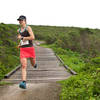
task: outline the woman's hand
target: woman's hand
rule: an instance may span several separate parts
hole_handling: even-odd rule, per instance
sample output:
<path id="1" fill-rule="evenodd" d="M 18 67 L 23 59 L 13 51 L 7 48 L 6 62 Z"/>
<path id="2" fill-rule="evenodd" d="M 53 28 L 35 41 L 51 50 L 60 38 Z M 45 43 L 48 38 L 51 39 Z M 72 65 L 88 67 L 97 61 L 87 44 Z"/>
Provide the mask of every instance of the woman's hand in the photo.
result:
<path id="1" fill-rule="evenodd" d="M 22 38 L 21 35 L 19 35 L 16 37 L 20 40 Z"/>
<path id="2" fill-rule="evenodd" d="M 21 45 L 18 45 L 18 47 L 19 49 Z"/>
<path id="3" fill-rule="evenodd" d="M 15 48 L 19 49 L 20 47 L 20 45 L 19 45 Z"/>
<path id="4" fill-rule="evenodd" d="M 23 37 L 22 41 L 23 39 L 23 42 L 27 40 L 27 37 Z"/>

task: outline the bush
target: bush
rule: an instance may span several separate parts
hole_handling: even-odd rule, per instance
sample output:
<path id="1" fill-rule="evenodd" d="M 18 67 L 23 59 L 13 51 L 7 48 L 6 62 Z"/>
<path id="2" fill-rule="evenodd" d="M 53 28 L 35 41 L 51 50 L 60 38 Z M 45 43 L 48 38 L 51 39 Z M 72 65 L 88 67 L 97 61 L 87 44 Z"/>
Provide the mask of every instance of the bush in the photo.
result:
<path id="1" fill-rule="evenodd" d="M 4 65 L 0 62 L 0 81 L 3 77 L 4 79 L 5 72 L 6 74 L 6 69 Z"/>
<path id="2" fill-rule="evenodd" d="M 100 96 L 100 72 L 94 77 L 95 79 L 93 87 L 93 95 L 96 96 Z"/>
<path id="3" fill-rule="evenodd" d="M 91 96 L 92 98 L 93 94 L 93 91 L 92 93 L 93 89 L 93 79 L 89 75 L 85 73 L 82 73 L 77 76 L 73 76 L 67 80 L 66 81 L 62 81 L 60 82 L 62 85 L 62 89 L 63 87 L 62 92 L 60 96 L 60 100 L 89 100 Z"/>
<path id="4" fill-rule="evenodd" d="M 18 55 L 19 57 L 19 52 L 15 47 L 17 46 L 17 42 L 16 38 L 17 32 L 16 27 L 19 27 L 15 25 L 9 25 L 1 23 L 0 26 L 0 81 L 3 77 L 3 76 L 14 68 L 19 64 L 19 59 Z"/>
<path id="5" fill-rule="evenodd" d="M 91 59 L 91 63 L 92 63 L 96 65 L 100 65 L 100 57 L 96 57 Z"/>

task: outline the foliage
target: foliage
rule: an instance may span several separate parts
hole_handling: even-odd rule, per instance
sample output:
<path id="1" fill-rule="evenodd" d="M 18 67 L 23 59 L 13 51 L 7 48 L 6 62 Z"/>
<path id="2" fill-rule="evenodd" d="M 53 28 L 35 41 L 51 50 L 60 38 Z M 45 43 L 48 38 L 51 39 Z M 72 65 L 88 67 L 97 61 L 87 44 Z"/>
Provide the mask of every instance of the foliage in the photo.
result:
<path id="1" fill-rule="evenodd" d="M 98 29 L 81 28 L 77 27 L 65 27 L 47 26 L 39 26 L 31 25 L 33 31 L 35 35 L 36 39 L 41 40 L 45 40 L 48 45 L 45 46 L 53 49 L 55 53 L 56 53 L 61 57 L 65 64 L 67 64 L 67 65 L 78 73 L 78 75 L 74 76 L 72 76 L 68 79 L 61 81 L 60 81 L 62 88 L 62 90 L 60 96 L 60 100 L 100 100 L 100 51 L 100 30 Z M 16 38 L 18 25 L 9 24 L 9 25 L 2 23 L 0 25 L 0 79 L 3 78 L 4 74 L 5 74 L 14 68 L 18 63 L 18 57 L 19 51 L 15 48 L 17 45 L 17 40 Z"/>
<path id="2" fill-rule="evenodd" d="M 80 28 L 78 27 L 64 27 L 48 26 L 36 26 L 32 25 L 32 28 L 34 31 L 36 38 L 37 39 L 41 40 L 45 40 L 47 44 L 54 44 L 55 42 L 56 46 L 63 48 L 63 49 L 67 49 L 66 48 L 73 50 L 71 51 L 76 51 L 82 54 L 86 57 L 87 56 L 92 57 L 96 57 L 96 55 L 100 54 L 100 33 L 99 35 L 100 31 L 99 29 Z"/>
<path id="3" fill-rule="evenodd" d="M 42 31 L 40 28 L 41 34 L 43 30 L 43 29 L 49 32 L 43 32 L 43 36 L 46 36 L 42 39 L 45 40 L 48 46 L 48 47 L 52 48 L 55 52 L 56 53 L 61 57 L 65 64 L 67 64 L 67 65 L 78 73 L 78 75 L 70 77 L 71 78 L 61 81 L 60 81 L 62 88 L 62 90 L 60 96 L 60 100 L 100 100 L 100 51 L 100 30 L 98 29 L 81 28 L 75 27 L 57 27 L 51 26 L 53 27 L 43 26 L 39 26 L 39 28 L 42 27 Z M 38 34 L 37 32 L 37 36 L 38 38 Z M 33 27 L 34 29 L 34 26 Z M 53 35 L 54 34 L 56 35 Z"/>
<path id="4" fill-rule="evenodd" d="M 10 71 L 14 68 L 19 64 L 19 59 L 18 55 L 19 57 L 19 52 L 16 48 L 17 44 L 17 39 L 16 38 L 17 34 L 17 30 L 18 26 L 16 25 L 9 24 L 9 25 L 2 23 L 0 25 L 0 81 L 4 76 L 4 75 Z"/>
<path id="5" fill-rule="evenodd" d="M 78 52 L 74 52 L 69 49 L 63 49 L 59 47 L 60 48 L 55 47 L 55 44 L 49 45 L 42 44 L 41 46 L 48 47 L 52 48 L 55 52 L 56 53 L 59 55 L 66 65 L 67 65 L 78 73 L 78 75 L 74 76 L 72 76 L 68 79 L 61 81 L 58 82 L 61 84 L 62 88 L 60 95 L 60 100 L 99 100 L 100 98 L 100 79 L 99 81 L 100 77 L 100 57 L 97 57 L 89 59 L 89 61 L 87 62 L 84 61 L 85 58 L 83 59 L 84 56 L 80 55 Z"/>

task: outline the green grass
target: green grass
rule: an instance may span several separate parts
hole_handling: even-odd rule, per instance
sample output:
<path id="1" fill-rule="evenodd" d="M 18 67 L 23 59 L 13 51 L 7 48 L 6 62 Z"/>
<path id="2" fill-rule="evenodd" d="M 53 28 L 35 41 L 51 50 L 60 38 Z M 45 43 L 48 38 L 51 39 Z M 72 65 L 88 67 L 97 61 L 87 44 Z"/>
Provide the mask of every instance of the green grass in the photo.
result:
<path id="1" fill-rule="evenodd" d="M 50 48 L 51 45 L 48 45 L 45 43 L 39 45 L 46 48 Z"/>
<path id="2" fill-rule="evenodd" d="M 65 65 L 69 65 L 67 66 L 69 67 L 78 73 L 81 72 L 81 71 L 85 64 L 84 65 L 84 61 L 82 61 L 79 57 L 66 55 L 61 55 L 60 53 L 59 57 L 63 60 Z"/>

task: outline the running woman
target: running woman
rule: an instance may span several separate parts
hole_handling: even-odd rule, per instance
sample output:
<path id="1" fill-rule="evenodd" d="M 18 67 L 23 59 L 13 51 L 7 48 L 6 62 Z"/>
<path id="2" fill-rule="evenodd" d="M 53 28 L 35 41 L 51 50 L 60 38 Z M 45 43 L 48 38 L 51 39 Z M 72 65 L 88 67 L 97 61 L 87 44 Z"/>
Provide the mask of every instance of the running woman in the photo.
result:
<path id="1" fill-rule="evenodd" d="M 17 31 L 18 32 L 18 36 L 17 37 L 20 41 L 19 46 L 18 44 L 18 48 L 20 48 L 20 59 L 22 70 L 22 82 L 20 82 L 19 87 L 25 89 L 26 89 L 26 77 L 27 71 L 26 73 L 27 63 L 27 58 L 29 58 L 31 63 L 34 68 L 37 68 L 36 60 L 35 49 L 33 45 L 32 40 L 36 39 L 35 38 L 34 34 L 30 26 L 27 25 L 26 20 L 26 16 L 22 15 L 16 20 L 19 21 L 20 27 Z"/>

